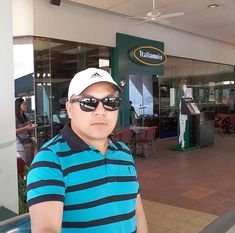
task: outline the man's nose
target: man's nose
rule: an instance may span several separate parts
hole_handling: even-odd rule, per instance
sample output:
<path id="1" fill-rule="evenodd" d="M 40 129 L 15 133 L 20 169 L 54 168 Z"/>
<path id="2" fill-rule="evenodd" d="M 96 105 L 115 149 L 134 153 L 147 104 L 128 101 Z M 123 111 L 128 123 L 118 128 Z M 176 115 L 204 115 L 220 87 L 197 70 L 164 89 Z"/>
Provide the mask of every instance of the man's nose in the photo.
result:
<path id="1" fill-rule="evenodd" d="M 100 101 L 95 111 L 95 113 L 100 113 L 98 114 L 102 113 L 102 114 L 107 111 L 106 110 L 104 107 L 102 102 Z"/>

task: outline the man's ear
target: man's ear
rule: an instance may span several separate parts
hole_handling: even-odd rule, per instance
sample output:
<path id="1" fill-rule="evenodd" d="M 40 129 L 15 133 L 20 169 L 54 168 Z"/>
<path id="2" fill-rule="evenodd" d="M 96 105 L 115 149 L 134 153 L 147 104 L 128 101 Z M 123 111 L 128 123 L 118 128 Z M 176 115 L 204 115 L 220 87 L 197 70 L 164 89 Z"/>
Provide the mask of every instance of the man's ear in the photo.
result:
<path id="1" fill-rule="evenodd" d="M 72 115 L 72 104 L 71 103 L 67 101 L 66 103 L 66 107 L 67 113 L 69 118 L 71 119 Z"/>

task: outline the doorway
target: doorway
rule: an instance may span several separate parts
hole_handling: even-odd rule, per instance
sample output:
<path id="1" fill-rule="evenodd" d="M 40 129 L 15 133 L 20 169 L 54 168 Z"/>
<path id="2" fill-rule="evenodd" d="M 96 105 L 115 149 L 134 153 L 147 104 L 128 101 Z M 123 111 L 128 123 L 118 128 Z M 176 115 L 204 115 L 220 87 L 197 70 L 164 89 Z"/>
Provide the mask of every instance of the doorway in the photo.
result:
<path id="1" fill-rule="evenodd" d="M 177 136 L 177 105 L 175 100 L 176 98 L 176 89 L 169 84 L 172 84 L 162 77 L 158 77 L 157 75 L 141 74 L 129 74 L 129 98 L 138 115 L 136 122 L 137 126 L 144 126 L 148 127 L 153 126 L 158 126 L 159 138 L 165 138 Z"/>

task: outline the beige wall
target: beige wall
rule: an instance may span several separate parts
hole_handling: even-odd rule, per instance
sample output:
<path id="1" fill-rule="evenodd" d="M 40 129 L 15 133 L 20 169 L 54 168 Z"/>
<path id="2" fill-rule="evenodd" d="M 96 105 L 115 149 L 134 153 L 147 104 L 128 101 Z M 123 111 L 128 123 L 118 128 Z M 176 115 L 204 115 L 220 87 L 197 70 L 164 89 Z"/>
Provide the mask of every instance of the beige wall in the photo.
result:
<path id="1" fill-rule="evenodd" d="M 22 36 L 33 35 L 33 0 L 12 0 L 12 5 L 13 5 L 12 9 L 13 19 L 13 35 L 16 36 Z"/>
<path id="2" fill-rule="evenodd" d="M 0 91 L 1 95 L 0 102 L 1 110 L 0 131 L 1 129 L 0 138 L 0 206 L 2 205 L 10 209 L 15 212 L 18 212 L 18 198 L 17 175 L 16 156 L 15 133 L 15 124 L 14 101 L 14 89 L 13 66 L 13 50 L 12 46 L 13 42 L 12 37 L 12 0 L 2 1 L 0 9 L 0 33 L 1 37 L 0 50 L 0 57 L 1 65 L 0 74 L 1 80 Z"/>
<path id="3" fill-rule="evenodd" d="M 233 45 L 224 43 L 181 31 L 172 29 L 158 25 L 147 24 L 138 25 L 137 21 L 124 17 L 109 14 L 79 5 L 74 4 L 65 0 L 62 1 L 60 7 L 49 4 L 49 0 L 26 0 L 26 2 L 33 2 L 33 9 L 31 9 L 31 13 L 33 12 L 33 33 L 34 35 L 61 39 L 115 47 L 115 36 L 116 32 L 132 35 L 145 38 L 165 42 L 165 54 L 176 56 L 201 60 L 230 64 L 235 65 L 235 50 L 232 49 Z M 25 10 L 25 14 L 19 15 L 20 14 L 14 15 L 14 35 L 25 35 L 31 30 L 27 30 L 31 27 L 32 20 L 31 19 L 32 15 L 28 12 L 29 8 L 22 4 L 21 9 L 21 13 Z M 22 24 L 23 20 L 27 24 L 29 24 L 29 28 Z M 22 2 L 22 0 L 14 0 L 15 6 L 17 2 Z M 30 20 L 25 20 L 26 15 Z"/>

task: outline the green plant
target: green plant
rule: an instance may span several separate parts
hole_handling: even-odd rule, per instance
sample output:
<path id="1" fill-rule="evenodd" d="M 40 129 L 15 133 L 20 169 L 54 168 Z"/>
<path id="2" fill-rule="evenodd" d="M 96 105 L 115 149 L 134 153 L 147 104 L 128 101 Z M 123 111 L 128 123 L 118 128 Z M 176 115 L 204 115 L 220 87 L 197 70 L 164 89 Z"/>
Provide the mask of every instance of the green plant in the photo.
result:
<path id="1" fill-rule="evenodd" d="M 23 214 L 28 212 L 28 210 L 26 198 L 26 179 L 28 171 L 29 170 L 27 166 L 25 166 L 24 169 L 24 174 L 22 175 L 18 175 L 18 193 L 19 209 L 19 214 Z"/>

